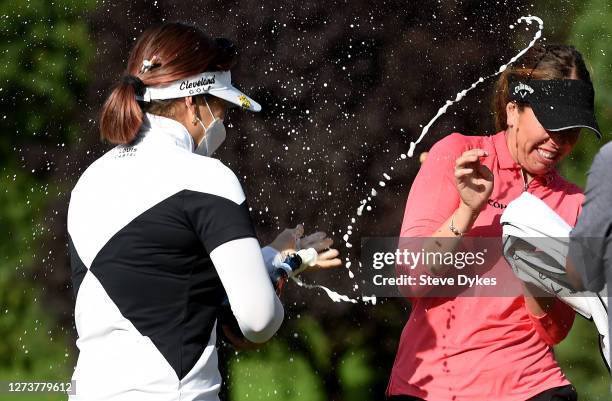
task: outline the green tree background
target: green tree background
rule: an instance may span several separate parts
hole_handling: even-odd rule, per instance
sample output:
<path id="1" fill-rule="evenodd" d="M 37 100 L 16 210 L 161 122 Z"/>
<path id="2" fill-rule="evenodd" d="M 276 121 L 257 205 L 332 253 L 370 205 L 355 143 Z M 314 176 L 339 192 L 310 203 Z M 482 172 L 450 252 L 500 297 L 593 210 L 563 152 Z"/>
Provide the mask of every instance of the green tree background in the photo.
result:
<path id="1" fill-rule="evenodd" d="M 68 380 L 76 357 L 71 294 L 65 242 L 65 215 L 69 191 L 81 171 L 107 148 L 96 140 L 96 114 L 109 86 L 118 78 L 134 35 L 153 21 L 180 19 L 199 23 L 214 34 L 234 37 L 244 51 L 238 72 L 245 90 L 270 106 L 258 121 L 243 115 L 231 116 L 237 133 L 219 156 L 245 177 L 252 171 L 263 171 L 274 180 L 246 180 L 247 194 L 273 194 L 276 183 L 301 182 L 300 188 L 287 188 L 284 196 L 261 195 L 254 198 L 255 218 L 262 239 L 270 238 L 277 229 L 301 221 L 314 222 L 338 238 L 342 222 L 360 196 L 348 194 L 334 205 L 316 195 L 311 202 L 312 213 L 278 211 L 294 200 L 312 198 L 312 190 L 363 193 L 362 181 L 373 182 L 384 169 L 388 148 L 405 149 L 443 100 L 476 79 L 483 69 L 493 69 L 525 43 L 525 36 L 519 33 L 492 42 L 489 31 L 503 31 L 515 19 L 530 12 L 543 17 L 547 39 L 575 44 L 589 62 L 596 91 L 599 122 L 607 140 L 612 130 L 611 6 L 604 0 L 498 4 L 494 2 L 437 3 L 412 10 L 403 2 L 383 1 L 375 12 L 368 1 L 355 1 L 346 16 L 340 16 L 314 2 L 288 2 L 285 8 L 257 2 L 207 1 L 200 5 L 157 2 L 52 1 L 36 0 L 17 2 L 0 2 L 1 33 L 0 101 L 3 132 L 0 142 L 0 380 Z M 375 306 L 343 306 L 311 293 L 291 288 L 296 293 L 287 300 L 287 320 L 277 337 L 260 351 L 238 352 L 222 346 L 228 385 L 226 397 L 233 400 L 381 400 L 401 329 L 410 307 L 400 300 L 384 300 Z M 578 317 L 569 338 L 556 348 L 557 358 L 584 400 L 608 400 L 610 378 L 600 359 L 593 325 Z M 418 166 L 415 162 L 399 173 L 384 200 L 361 229 L 366 234 L 395 233 L 407 191 Z M 421 150 L 452 130 L 490 132 L 490 116 L 481 104 L 488 94 L 485 90 L 475 93 L 440 122 Z M 564 176 L 583 186 L 588 168 L 601 143 L 584 134 L 577 148 L 561 167 Z M 299 150 L 309 145 L 318 158 L 304 159 L 284 150 L 287 143 Z M 328 187 L 308 176 L 304 171 L 319 164 Z M 13 396 L 20 400 L 61 400 L 62 395 Z M 311 82 L 334 82 L 333 91 L 310 87 Z M 207 9 L 211 17 L 203 23 L 192 15 Z M 326 155 L 326 148 L 347 148 L 340 156 Z M 468 31 L 455 25 L 464 18 L 476 27 Z M 266 145 L 246 138 L 254 133 L 266 139 Z M 440 82 L 457 81 L 448 92 Z M 280 70 L 285 83 L 269 71 Z M 385 81 L 378 71 L 389 73 Z M 315 275 L 308 280 L 326 279 Z"/>
<path id="2" fill-rule="evenodd" d="M 82 16 L 95 5 L 93 1 L 56 1 L 52 3 L 44 0 L 20 1 L 16 2 L 4 0 L 0 3 L 1 29 L 0 52 L 2 56 L 0 79 L 1 118 L 3 131 L 0 141 L 0 380 L 35 380 L 64 381 L 70 377 L 74 349 L 69 340 L 72 328 L 60 317 L 71 313 L 53 308 L 64 306 L 48 295 L 57 293 L 56 269 L 61 272 L 67 266 L 56 263 L 55 253 L 65 251 L 49 246 L 56 236 L 53 231 L 55 227 L 50 218 L 58 213 L 55 208 L 60 193 L 70 189 L 71 182 L 50 177 L 71 143 L 75 142 L 81 129 L 77 116 L 90 78 L 89 63 L 93 48 L 88 38 L 90 29 Z M 58 396 L 19 396 L 20 400 L 58 399 Z M 11 399 L 17 395 L 0 394 L 0 399 Z"/>
<path id="3" fill-rule="evenodd" d="M 584 187 L 586 183 L 586 174 L 597 151 L 603 142 L 609 141 L 612 130 L 612 28 L 608 22 L 612 16 L 612 7 L 607 0 L 591 0 L 583 4 L 574 24 L 569 26 L 570 30 L 568 42 L 574 44 L 588 61 L 596 95 L 596 105 L 599 124 L 604 137 L 602 142 L 596 140 L 594 135 L 581 135 L 578 145 L 566 162 L 561 167 L 562 175 Z M 567 339 L 556 348 L 557 356 L 566 374 L 579 390 L 582 398 L 588 400 L 602 400 L 611 399 L 609 391 L 609 377 L 596 352 L 598 336 L 591 323 L 578 317 Z"/>

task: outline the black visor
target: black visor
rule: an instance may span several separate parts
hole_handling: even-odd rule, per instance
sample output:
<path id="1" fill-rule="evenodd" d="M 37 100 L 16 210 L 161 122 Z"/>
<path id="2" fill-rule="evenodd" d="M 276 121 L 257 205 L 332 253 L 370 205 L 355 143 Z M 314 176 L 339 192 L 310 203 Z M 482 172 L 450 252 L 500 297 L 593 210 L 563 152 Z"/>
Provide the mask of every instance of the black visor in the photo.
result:
<path id="1" fill-rule="evenodd" d="M 602 136 L 594 112 L 594 90 L 592 84 L 579 80 L 568 79 L 556 80 L 518 80 L 510 79 L 509 84 L 509 99 L 521 103 L 529 104 L 539 122 L 548 131 L 559 131 L 574 128 L 586 128 L 592 130 L 600 140 Z"/>

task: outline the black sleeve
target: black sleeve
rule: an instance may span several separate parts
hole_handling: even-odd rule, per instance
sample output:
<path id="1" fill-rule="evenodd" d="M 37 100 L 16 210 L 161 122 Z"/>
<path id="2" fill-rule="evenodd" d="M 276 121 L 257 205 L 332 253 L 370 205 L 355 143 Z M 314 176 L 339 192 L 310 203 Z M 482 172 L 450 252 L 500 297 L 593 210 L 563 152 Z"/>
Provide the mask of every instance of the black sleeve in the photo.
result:
<path id="1" fill-rule="evenodd" d="M 237 239 L 251 237 L 256 238 L 256 234 L 251 219 L 248 206 L 246 200 L 239 204 L 237 204 L 231 200 L 220 196 L 195 191 L 185 190 L 183 194 L 183 207 L 188 219 L 202 242 L 208 254 L 221 244 Z"/>

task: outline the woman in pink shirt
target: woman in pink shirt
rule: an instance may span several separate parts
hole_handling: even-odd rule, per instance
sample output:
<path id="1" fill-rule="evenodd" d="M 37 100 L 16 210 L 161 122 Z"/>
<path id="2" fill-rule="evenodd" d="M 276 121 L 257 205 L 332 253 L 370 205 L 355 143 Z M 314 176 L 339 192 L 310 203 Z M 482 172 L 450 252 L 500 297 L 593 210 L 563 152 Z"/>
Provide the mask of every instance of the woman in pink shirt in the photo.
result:
<path id="1" fill-rule="evenodd" d="M 559 175 L 554 166 L 570 153 L 577 141 L 581 128 L 587 128 L 601 136 L 594 115 L 593 100 L 594 94 L 589 73 L 579 52 L 569 45 L 534 46 L 501 75 L 496 85 L 493 106 L 498 133 L 491 136 L 466 136 L 455 133 L 444 138 L 434 145 L 413 183 L 407 201 L 401 233 L 401 237 L 441 237 L 454 239 L 443 241 L 449 252 L 461 237 L 501 237 L 500 215 L 507 204 L 526 190 L 543 200 L 571 225 L 575 224 L 583 199 L 582 191 Z M 576 400 L 578 395 L 557 364 L 552 347 L 566 337 L 573 323 L 574 311 L 555 298 L 538 296 L 533 288 L 519 285 L 523 292 L 519 296 L 439 298 L 427 293 L 427 288 L 417 288 L 409 295 L 412 311 L 401 337 L 387 392 L 389 400 L 474 401 Z M 429 274 L 442 277 L 449 272 L 431 267 Z"/>

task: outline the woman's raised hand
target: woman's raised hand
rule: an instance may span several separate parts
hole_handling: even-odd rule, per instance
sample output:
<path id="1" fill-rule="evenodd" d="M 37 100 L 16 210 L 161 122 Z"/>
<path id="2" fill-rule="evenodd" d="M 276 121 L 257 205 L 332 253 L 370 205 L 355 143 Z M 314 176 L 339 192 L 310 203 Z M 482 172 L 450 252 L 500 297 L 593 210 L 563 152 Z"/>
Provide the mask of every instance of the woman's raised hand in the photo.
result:
<path id="1" fill-rule="evenodd" d="M 303 225 L 299 224 L 293 229 L 288 228 L 282 231 L 274 240 L 269 246 L 270 246 L 285 255 L 296 252 L 296 245 L 299 239 L 303 236 L 304 230 Z"/>
<path id="2" fill-rule="evenodd" d="M 464 152 L 456 161 L 454 172 L 457 190 L 464 204 L 473 212 L 478 213 L 484 207 L 492 192 L 494 181 L 494 176 L 490 169 L 480 163 L 480 158 L 487 157 L 489 153 L 481 149 L 472 149 Z"/>

